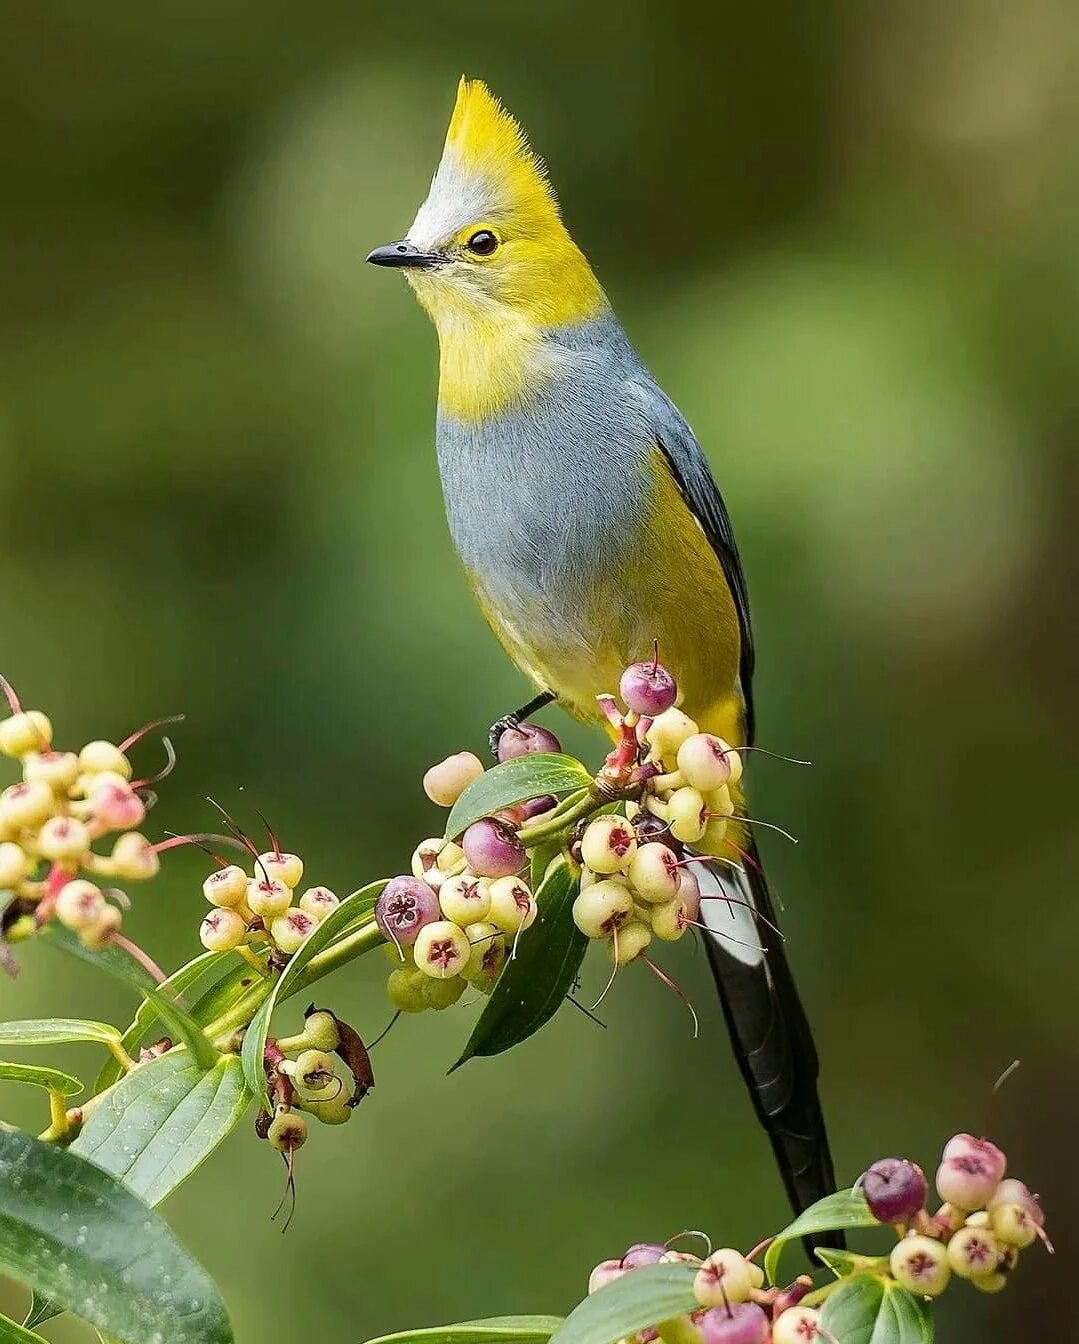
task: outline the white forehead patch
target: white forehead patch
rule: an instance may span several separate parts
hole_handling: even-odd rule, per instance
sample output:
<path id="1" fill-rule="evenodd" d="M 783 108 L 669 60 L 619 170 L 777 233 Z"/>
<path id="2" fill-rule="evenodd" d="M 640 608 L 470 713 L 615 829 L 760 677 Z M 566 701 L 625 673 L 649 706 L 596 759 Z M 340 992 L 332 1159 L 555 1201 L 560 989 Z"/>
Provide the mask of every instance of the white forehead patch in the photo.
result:
<path id="1" fill-rule="evenodd" d="M 421 206 L 407 234 L 407 240 L 421 250 L 429 250 L 445 243 L 463 228 L 480 223 L 489 218 L 495 207 L 494 193 L 490 184 L 474 172 L 466 172 L 455 154 L 447 150 L 436 171 L 427 198 Z"/>

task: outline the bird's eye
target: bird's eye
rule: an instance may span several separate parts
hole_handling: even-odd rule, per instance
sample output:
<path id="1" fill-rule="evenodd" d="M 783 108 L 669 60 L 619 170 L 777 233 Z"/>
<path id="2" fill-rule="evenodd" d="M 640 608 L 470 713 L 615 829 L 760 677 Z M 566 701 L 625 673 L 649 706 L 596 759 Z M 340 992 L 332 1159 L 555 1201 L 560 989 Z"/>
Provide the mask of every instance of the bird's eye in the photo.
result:
<path id="1" fill-rule="evenodd" d="M 495 234 L 489 230 L 479 230 L 468 239 L 467 246 L 472 253 L 481 256 L 489 256 L 498 248 L 499 241 Z"/>

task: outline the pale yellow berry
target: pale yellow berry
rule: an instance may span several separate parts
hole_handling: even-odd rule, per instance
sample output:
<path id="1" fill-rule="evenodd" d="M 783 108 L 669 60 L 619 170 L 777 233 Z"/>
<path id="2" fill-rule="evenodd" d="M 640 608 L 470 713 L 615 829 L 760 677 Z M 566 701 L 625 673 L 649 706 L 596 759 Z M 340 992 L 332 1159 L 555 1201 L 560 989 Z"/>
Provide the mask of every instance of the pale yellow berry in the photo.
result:
<path id="1" fill-rule="evenodd" d="M 292 890 L 277 878 L 267 878 L 260 875 L 247 881 L 245 898 L 247 904 L 254 913 L 266 920 L 271 920 L 285 913 L 291 904 L 292 898 Z"/>
<path id="2" fill-rule="evenodd" d="M 119 836 L 114 845 L 111 857 L 116 869 L 117 875 L 128 880 L 148 880 L 157 875 L 160 869 L 160 858 L 148 840 L 138 832 L 128 832 Z"/>
<path id="3" fill-rule="evenodd" d="M 730 1248 L 722 1248 L 715 1251 L 703 1261 L 694 1281 L 693 1291 L 698 1303 L 704 1307 L 718 1307 L 727 1303 L 736 1304 L 748 1301 L 754 1286 L 748 1263 L 742 1253 Z"/>
<path id="4" fill-rule="evenodd" d="M 733 816 L 735 809 L 730 789 L 726 784 L 705 794 L 705 800 L 708 810 L 712 817 L 728 817 Z"/>
<path id="5" fill-rule="evenodd" d="M 339 1081 L 336 1074 L 336 1058 L 326 1051 L 315 1049 L 306 1049 L 299 1054 L 291 1071 L 293 1082 L 305 1099 L 324 1100 L 329 1099 L 329 1088 Z"/>
<path id="6" fill-rule="evenodd" d="M 678 767 L 688 784 L 704 792 L 716 789 L 726 784 L 731 776 L 731 754 L 728 745 L 721 739 L 709 733 L 698 733 L 685 740 L 678 749 L 677 758 Z"/>
<path id="7" fill-rule="evenodd" d="M 79 773 L 78 756 L 70 752 L 50 752 L 27 756 L 24 761 L 23 771 L 24 779 L 28 782 L 40 781 L 46 784 L 56 793 L 65 793 L 74 785 Z"/>
<path id="8" fill-rule="evenodd" d="M 342 1088 L 337 1097 L 330 1100 L 322 1101 L 301 1102 L 303 1110 L 316 1118 L 322 1123 L 330 1125 L 338 1125 L 346 1123 L 352 1118 L 354 1108 L 349 1105 L 349 1100 L 346 1089 Z"/>
<path id="9" fill-rule="evenodd" d="M 67 928 L 77 931 L 89 928 L 98 922 L 106 905 L 104 895 L 96 885 L 84 879 L 78 879 L 67 883 L 58 894 L 55 906 L 56 918 Z"/>
<path id="10" fill-rule="evenodd" d="M 1000 1292 L 1007 1286 L 1008 1278 L 1006 1274 L 998 1271 L 982 1276 L 975 1277 L 969 1280 L 978 1291 L 988 1294 L 995 1294 Z"/>
<path id="11" fill-rule="evenodd" d="M 417 968 L 426 975 L 436 978 L 447 978 L 459 974 L 467 965 L 471 955 L 471 945 L 465 931 L 457 925 L 447 920 L 440 920 L 424 926 L 417 937 L 413 947 Z"/>
<path id="12" fill-rule="evenodd" d="M 683 742 L 698 732 L 698 724 L 677 708 L 672 706 L 654 719 L 645 736 L 655 758 L 673 763 Z"/>
<path id="13" fill-rule="evenodd" d="M 710 820 L 703 834 L 695 847 L 698 852 L 705 854 L 721 854 L 726 852 L 725 842 L 729 826 L 727 818 L 719 817 Z"/>
<path id="14" fill-rule="evenodd" d="M 783 1311 L 773 1324 L 772 1331 L 772 1344 L 823 1344 L 827 1337 L 820 1332 L 820 1312 L 813 1308 L 796 1306 Z"/>
<path id="15" fill-rule="evenodd" d="M 16 830 L 37 827 L 52 815 L 57 805 L 55 797 L 50 787 L 42 781 L 19 783 L 6 788 L 0 796 L 0 820 Z"/>
<path id="16" fill-rule="evenodd" d="M 609 945 L 611 957 L 620 967 L 628 964 L 644 952 L 652 941 L 652 931 L 644 922 L 630 921 L 622 926 L 612 935 Z"/>
<path id="17" fill-rule="evenodd" d="M 272 1147 L 280 1152 L 292 1152 L 303 1146 L 308 1136 L 308 1128 L 303 1116 L 293 1111 L 279 1110 L 270 1123 L 267 1133 L 267 1138 Z"/>
<path id="18" fill-rule="evenodd" d="M 982 1277 L 996 1272 L 1001 1258 L 1001 1249 L 990 1229 L 974 1226 L 965 1226 L 953 1235 L 947 1244 L 947 1260 L 952 1271 L 962 1278 L 971 1279 Z"/>
<path id="19" fill-rule="evenodd" d="M 1024 1249 L 1030 1246 L 1038 1236 L 1035 1222 L 1026 1208 L 1017 1204 L 1003 1204 L 993 1208 L 991 1214 L 991 1223 L 993 1232 L 998 1241 L 1004 1245 Z"/>
<path id="20" fill-rule="evenodd" d="M 585 864 L 596 873 L 608 875 L 625 870 L 637 849 L 636 835 L 632 826 L 625 818 L 615 815 L 603 815 L 588 823 L 581 840 L 581 855 Z"/>
<path id="21" fill-rule="evenodd" d="M 260 855 L 254 866 L 254 873 L 257 878 L 267 877 L 277 880 L 291 889 L 295 889 L 302 879 L 304 868 L 302 860 L 294 854 L 270 852 Z"/>
<path id="22" fill-rule="evenodd" d="M 673 899 L 677 892 L 679 883 L 678 858 L 668 847 L 658 842 L 649 842 L 639 847 L 629 865 L 627 874 L 633 891 L 644 901 L 654 904 L 661 904 Z"/>
<path id="23" fill-rule="evenodd" d="M 902 1287 L 918 1296 L 935 1297 L 945 1290 L 951 1278 L 951 1270 L 945 1248 L 937 1240 L 921 1235 L 911 1235 L 898 1242 L 890 1254 L 890 1273 Z"/>
<path id="24" fill-rule="evenodd" d="M 246 927 L 242 918 L 236 910 L 227 908 L 218 908 L 211 911 L 203 920 L 200 926 L 199 936 L 203 946 L 210 951 L 227 951 L 236 948 L 243 942 L 246 935 Z"/>
<path id="25" fill-rule="evenodd" d="M 683 843 L 692 844 L 699 841 L 705 830 L 708 819 L 708 808 L 703 795 L 697 788 L 687 786 L 675 790 L 668 799 L 667 814 L 671 832 L 675 838 Z"/>
<path id="26" fill-rule="evenodd" d="M 491 902 L 488 919 L 506 933 L 513 934 L 520 930 L 527 930 L 537 917 L 538 907 L 527 883 L 521 877 L 507 876 L 492 881 L 490 888 Z"/>
<path id="27" fill-rule="evenodd" d="M 83 945 L 91 950 L 99 950 L 111 942 L 114 934 L 118 932 L 122 923 L 121 911 L 113 905 L 105 904 L 96 922 L 79 931 L 79 938 Z"/>
<path id="28" fill-rule="evenodd" d="M 31 870 L 31 861 L 19 845 L 10 841 L 0 843 L 0 890 L 13 888 L 25 879 Z"/>
<path id="29" fill-rule="evenodd" d="M 501 970 L 507 955 L 506 934 L 491 922 L 481 922 L 469 925 L 465 931 L 470 944 L 469 960 L 461 973 L 467 981 L 481 988 L 486 988 L 493 984 Z"/>
<path id="30" fill-rule="evenodd" d="M 52 743 L 52 725 L 47 716 L 38 710 L 17 713 L 0 723 L 0 753 L 15 758 L 21 758 L 33 752 L 47 752 Z"/>
<path id="31" fill-rule="evenodd" d="M 473 781 L 485 773 L 485 767 L 476 755 L 466 750 L 450 756 L 428 769 L 423 778 L 423 789 L 430 800 L 440 806 L 451 807 Z"/>
<path id="32" fill-rule="evenodd" d="M 445 918 L 463 927 L 479 922 L 486 921 L 491 908 L 491 884 L 489 879 L 481 878 L 469 873 L 446 878 L 440 887 L 438 893 L 441 910 Z"/>
<path id="33" fill-rule="evenodd" d="M 43 824 L 37 838 L 37 849 L 41 856 L 48 860 L 62 863 L 83 858 L 89 849 L 91 841 L 89 829 L 83 822 L 74 817 L 54 816 Z"/>
<path id="34" fill-rule="evenodd" d="M 411 861 L 411 869 L 413 876 L 423 879 L 430 869 L 435 866 L 438 856 L 446 841 L 440 837 L 431 837 L 421 842 L 414 850 Z"/>
<path id="35" fill-rule="evenodd" d="M 249 880 L 243 870 L 236 865 L 229 865 L 209 875 L 203 883 L 203 895 L 213 905 L 219 907 L 235 907 L 246 900 Z"/>
<path id="36" fill-rule="evenodd" d="M 99 740 L 87 744 L 79 754 L 79 767 L 82 774 L 92 775 L 106 773 L 119 775 L 125 782 L 131 780 L 132 770 L 130 762 L 121 750 L 110 742 Z"/>
<path id="37" fill-rule="evenodd" d="M 452 841 L 443 841 L 437 857 L 436 866 L 443 873 L 451 874 L 465 862 L 464 848 Z"/>
<path id="38" fill-rule="evenodd" d="M 297 951 L 318 925 L 318 921 L 311 915 L 297 908 L 289 910 L 273 919 L 270 925 L 270 934 L 274 942 L 282 952 L 291 955 Z"/>
<path id="39" fill-rule="evenodd" d="M 595 882 L 583 889 L 575 899 L 572 912 L 574 921 L 578 929 L 589 938 L 605 937 L 632 919 L 634 908 L 632 896 L 624 883 L 609 879 Z"/>
<path id="40" fill-rule="evenodd" d="M 329 913 L 339 905 L 339 901 L 335 894 L 324 886 L 317 886 L 308 889 L 301 896 L 298 903 L 299 908 L 318 922 L 324 920 Z"/>
<path id="41" fill-rule="evenodd" d="M 676 896 L 670 901 L 662 904 L 649 907 L 650 921 L 653 934 L 662 941 L 678 941 L 686 930 L 689 913 L 685 900 L 681 896 Z"/>

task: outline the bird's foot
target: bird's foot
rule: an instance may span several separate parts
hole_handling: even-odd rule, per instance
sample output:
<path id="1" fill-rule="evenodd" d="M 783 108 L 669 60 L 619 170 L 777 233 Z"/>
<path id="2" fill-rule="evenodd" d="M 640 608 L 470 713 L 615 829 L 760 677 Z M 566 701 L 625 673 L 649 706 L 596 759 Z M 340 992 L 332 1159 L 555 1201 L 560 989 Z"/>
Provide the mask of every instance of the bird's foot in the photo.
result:
<path id="1" fill-rule="evenodd" d="M 555 701 L 558 697 L 554 691 L 545 690 L 524 705 L 494 722 L 489 729 L 488 737 L 489 751 L 498 760 L 498 744 L 503 733 L 510 729 L 518 729 L 525 718 Z"/>

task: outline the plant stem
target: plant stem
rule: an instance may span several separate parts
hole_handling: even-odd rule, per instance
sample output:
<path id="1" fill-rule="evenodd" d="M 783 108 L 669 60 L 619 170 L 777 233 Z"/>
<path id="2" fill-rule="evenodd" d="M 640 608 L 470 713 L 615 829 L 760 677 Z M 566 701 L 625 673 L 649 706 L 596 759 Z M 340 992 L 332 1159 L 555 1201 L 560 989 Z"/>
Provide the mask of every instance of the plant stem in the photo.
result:
<path id="1" fill-rule="evenodd" d="M 241 1027 L 245 1027 L 272 992 L 275 981 L 268 978 L 261 978 L 252 985 L 246 991 L 226 1013 L 205 1027 L 204 1033 L 212 1042 L 226 1039 Z"/>
<path id="2" fill-rule="evenodd" d="M 316 954 L 304 968 L 282 997 L 282 1000 L 302 991 L 355 958 L 381 945 L 386 941 L 372 914 L 364 923 L 337 943 Z"/>
<path id="3" fill-rule="evenodd" d="M 108 1049 L 125 1073 L 131 1072 L 136 1066 L 136 1062 L 128 1053 L 121 1040 L 110 1040 L 107 1044 Z"/>
<path id="4" fill-rule="evenodd" d="M 610 800 L 602 795 L 593 785 L 586 790 L 565 799 L 565 809 L 561 813 L 557 811 L 548 819 L 530 827 L 524 827 L 518 831 L 517 838 L 524 847 L 531 848 L 541 842 L 570 829 L 578 820 L 595 812 L 607 805 Z"/>
<path id="5" fill-rule="evenodd" d="M 48 1132 L 56 1139 L 61 1140 L 67 1136 L 69 1128 L 66 1100 L 60 1092 L 50 1088 L 48 1093 L 49 1097 L 51 1125 Z"/>

